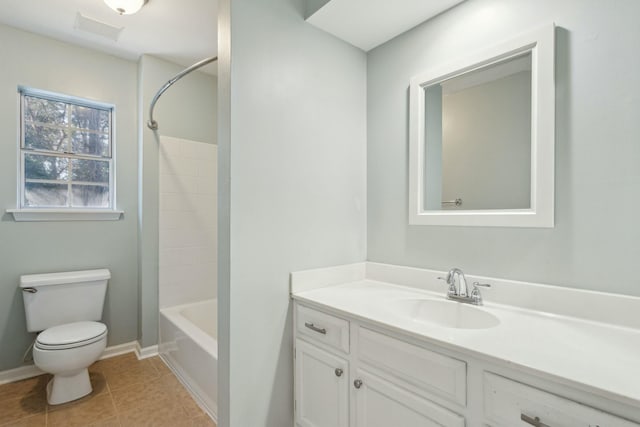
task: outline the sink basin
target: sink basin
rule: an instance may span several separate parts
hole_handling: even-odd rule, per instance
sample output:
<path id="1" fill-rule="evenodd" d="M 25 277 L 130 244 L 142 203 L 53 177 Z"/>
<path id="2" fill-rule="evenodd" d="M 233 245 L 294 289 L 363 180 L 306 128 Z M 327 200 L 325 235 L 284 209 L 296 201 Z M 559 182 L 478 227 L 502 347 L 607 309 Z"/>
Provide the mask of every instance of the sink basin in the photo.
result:
<path id="1" fill-rule="evenodd" d="M 465 329 L 485 329 L 494 327 L 499 325 L 500 321 L 495 315 L 481 308 L 470 305 L 452 301 L 445 300 L 425 299 L 404 299 L 395 301 L 387 307 L 397 315 L 407 317 L 413 321 L 426 324 L 430 324 L 448 328 Z"/>

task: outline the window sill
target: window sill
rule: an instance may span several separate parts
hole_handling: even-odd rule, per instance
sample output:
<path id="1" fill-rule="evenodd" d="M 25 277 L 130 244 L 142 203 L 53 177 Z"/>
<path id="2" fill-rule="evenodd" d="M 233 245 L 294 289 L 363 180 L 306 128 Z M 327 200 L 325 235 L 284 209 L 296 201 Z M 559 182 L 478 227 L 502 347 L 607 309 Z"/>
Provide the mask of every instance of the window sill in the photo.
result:
<path id="1" fill-rule="evenodd" d="M 15 222 L 22 222 L 47 221 L 118 221 L 125 212 L 117 210 L 93 209 L 38 209 L 7 209 L 6 212 L 13 215 Z"/>

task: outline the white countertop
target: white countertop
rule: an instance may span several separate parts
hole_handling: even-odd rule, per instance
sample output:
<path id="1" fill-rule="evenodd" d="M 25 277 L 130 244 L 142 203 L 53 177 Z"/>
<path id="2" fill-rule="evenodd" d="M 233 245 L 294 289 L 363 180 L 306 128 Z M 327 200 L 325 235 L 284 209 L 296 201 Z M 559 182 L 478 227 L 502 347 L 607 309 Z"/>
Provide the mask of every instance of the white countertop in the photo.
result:
<path id="1" fill-rule="evenodd" d="M 292 297 L 298 301 L 324 307 L 343 314 L 378 324 L 457 351 L 470 353 L 474 356 L 510 363 L 552 377 L 557 381 L 573 383 L 591 388 L 600 395 L 633 405 L 640 405 L 640 329 L 556 314 L 551 314 L 524 308 L 486 302 L 481 308 L 497 316 L 501 323 L 497 326 L 485 329 L 454 329 L 411 320 L 394 312 L 389 308 L 391 301 L 410 298 L 445 299 L 445 286 L 440 293 L 367 279 L 309 289 L 292 290 Z"/>

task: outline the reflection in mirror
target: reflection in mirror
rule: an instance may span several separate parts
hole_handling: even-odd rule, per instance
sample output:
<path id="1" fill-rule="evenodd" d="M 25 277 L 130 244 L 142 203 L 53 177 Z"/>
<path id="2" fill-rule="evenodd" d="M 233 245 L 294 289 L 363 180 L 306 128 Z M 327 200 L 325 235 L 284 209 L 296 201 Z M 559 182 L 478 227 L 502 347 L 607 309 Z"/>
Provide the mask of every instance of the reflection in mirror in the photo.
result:
<path id="1" fill-rule="evenodd" d="M 527 52 L 424 87 L 424 110 L 425 116 L 424 139 L 424 210 L 472 210 L 531 209 L 531 174 L 532 84 L 531 73 L 532 57 L 531 50 Z"/>

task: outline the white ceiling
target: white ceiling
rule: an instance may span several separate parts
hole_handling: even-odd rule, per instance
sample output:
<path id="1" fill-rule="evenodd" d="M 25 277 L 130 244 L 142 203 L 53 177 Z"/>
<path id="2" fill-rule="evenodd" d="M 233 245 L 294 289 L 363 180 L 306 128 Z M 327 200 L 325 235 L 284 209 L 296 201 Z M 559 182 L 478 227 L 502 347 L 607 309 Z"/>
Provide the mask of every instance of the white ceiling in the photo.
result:
<path id="1" fill-rule="evenodd" d="M 0 22 L 15 27 L 64 41 L 103 51 L 124 58 L 135 60 L 142 54 L 150 54 L 184 66 L 188 66 L 203 58 L 217 55 L 217 16 L 218 0 L 150 0 L 137 14 L 120 16 L 106 5 L 103 0 L 2 0 L 0 15 Z M 77 13 L 115 27 L 124 27 L 116 41 L 74 28 Z M 215 67 L 207 66 L 204 71 L 214 73 Z"/>
<path id="2" fill-rule="evenodd" d="M 346 41 L 363 50 L 368 51 L 440 13 L 464 1 L 465 0 L 331 0 L 306 19 L 308 22 Z"/>

